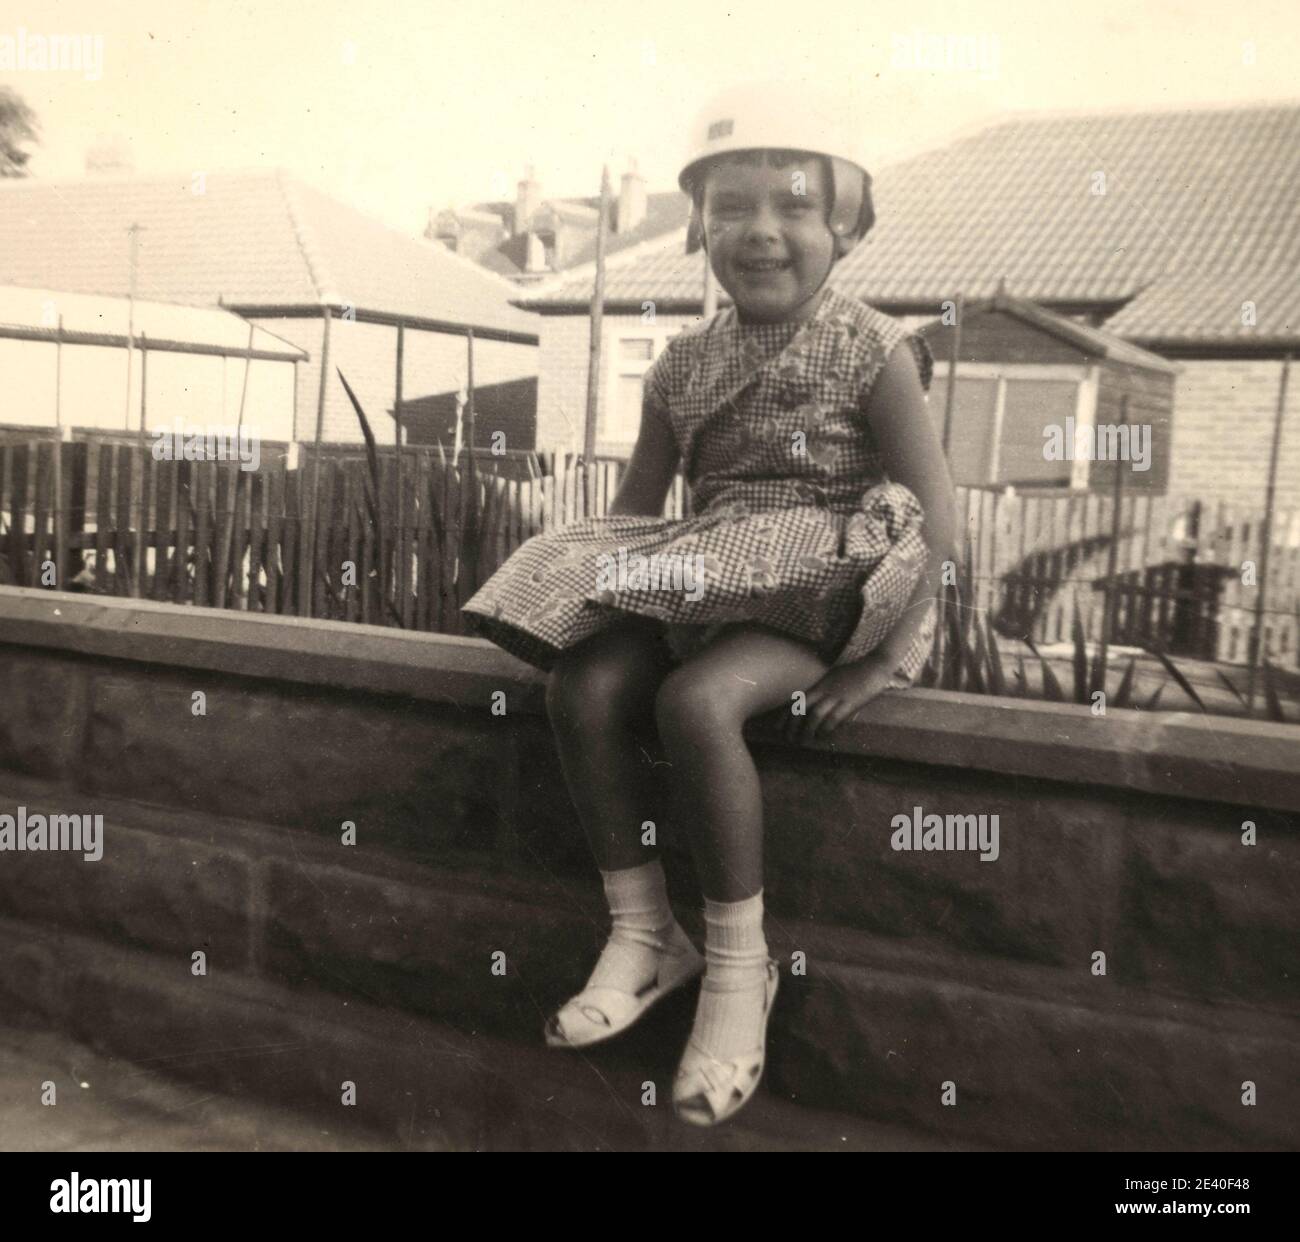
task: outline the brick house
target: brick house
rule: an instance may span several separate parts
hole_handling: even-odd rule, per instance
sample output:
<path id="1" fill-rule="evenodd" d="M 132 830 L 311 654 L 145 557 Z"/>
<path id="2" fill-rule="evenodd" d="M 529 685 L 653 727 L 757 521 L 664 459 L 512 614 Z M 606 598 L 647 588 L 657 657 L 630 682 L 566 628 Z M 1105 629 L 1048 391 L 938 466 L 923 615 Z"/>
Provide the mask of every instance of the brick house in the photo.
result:
<path id="1" fill-rule="evenodd" d="M 475 331 L 475 386 L 505 384 L 537 375 L 537 317 L 509 304 L 515 287 L 499 276 L 424 239 L 404 235 L 277 170 L 155 178 L 115 176 L 62 181 L 0 181 L 0 283 L 122 296 L 132 288 L 128 227 L 138 223 L 136 290 L 138 298 L 232 310 L 307 352 L 295 398 L 294 438 L 309 443 L 315 435 L 328 311 L 328 370 L 322 439 L 332 443 L 358 443 L 363 438 L 355 415 L 334 372 L 339 367 L 357 393 L 380 443 L 393 443 L 397 324 L 404 324 L 403 398 L 411 401 L 459 391 L 466 381 L 466 329 Z M 532 410 L 520 412 L 518 426 L 531 427 Z"/>
<path id="2" fill-rule="evenodd" d="M 881 168 L 874 176 L 877 227 L 834 273 L 838 288 L 914 325 L 931 322 L 959 291 L 968 300 L 992 297 L 999 288 L 1178 363 L 1168 477 L 1170 491 L 1262 504 L 1285 353 L 1300 346 L 1300 107 L 1272 105 L 1175 111 L 1048 113 L 1010 116 L 942 147 Z M 684 254 L 684 229 L 611 258 L 607 269 L 605 329 L 599 381 L 598 452 L 626 455 L 639 424 L 640 377 L 670 336 L 701 317 L 703 256 Z M 556 277 L 517 300 L 541 316 L 538 409 L 538 442 L 581 445 L 593 272 L 590 265 Z M 1292 377 L 1284 416 L 1277 478 L 1279 506 L 1300 505 L 1300 377 Z"/>

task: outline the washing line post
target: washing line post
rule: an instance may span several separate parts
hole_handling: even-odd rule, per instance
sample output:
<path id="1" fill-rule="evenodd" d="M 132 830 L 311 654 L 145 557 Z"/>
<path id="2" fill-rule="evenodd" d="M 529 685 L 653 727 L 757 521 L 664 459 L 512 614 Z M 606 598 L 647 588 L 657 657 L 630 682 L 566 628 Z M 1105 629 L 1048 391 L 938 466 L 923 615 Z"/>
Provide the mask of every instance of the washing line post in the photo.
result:
<path id="1" fill-rule="evenodd" d="M 599 382 L 602 346 L 605 287 L 605 263 L 611 194 L 610 178 L 608 164 L 602 167 L 599 216 L 597 226 L 594 287 L 590 308 L 590 338 L 583 448 L 583 513 L 589 517 L 594 511 L 594 462 L 597 433 Z"/>
<path id="2" fill-rule="evenodd" d="M 55 555 L 55 577 L 56 589 L 66 589 L 64 577 L 66 556 L 66 542 L 63 527 L 62 451 L 63 433 L 61 405 L 61 388 L 63 329 L 63 317 L 60 312 L 57 326 L 55 367 L 55 430 L 54 455 L 52 464 L 53 480 L 53 512 Z"/>
<path id="3" fill-rule="evenodd" d="M 404 321 L 399 319 L 397 326 L 396 348 L 394 417 L 395 421 L 394 538 L 393 551 L 397 617 L 404 619 L 407 599 L 407 586 L 408 558 L 403 552 L 403 408 Z"/>
<path id="4" fill-rule="evenodd" d="M 1116 474 L 1113 488 L 1111 534 L 1107 558 L 1107 568 L 1103 598 L 1103 612 L 1100 633 L 1097 663 L 1099 685 L 1089 688 L 1090 694 L 1093 689 L 1105 690 L 1108 650 L 1113 623 L 1112 613 L 1116 586 L 1116 576 L 1118 569 L 1118 549 L 1121 532 L 1121 518 L 1124 483 L 1124 462 L 1118 458 L 1115 463 Z M 1126 428 L 1129 423 L 1129 396 L 1126 392 L 1121 397 L 1119 428 Z"/>
<path id="5" fill-rule="evenodd" d="M 1249 651 L 1249 665 L 1247 689 L 1247 717 L 1254 717 L 1259 664 L 1265 658 L 1263 626 L 1267 600 L 1269 564 L 1274 510 L 1276 497 L 1276 483 L 1283 423 L 1286 405 L 1292 355 L 1289 351 L 1284 355 L 1271 446 L 1266 490 L 1265 513 L 1261 534 L 1262 545 L 1258 570 L 1255 612 Z"/>
<path id="6" fill-rule="evenodd" d="M 319 490 L 320 468 L 332 317 L 332 307 L 327 303 L 324 308 L 320 377 L 318 393 L 316 426 L 313 444 L 312 493 L 309 530 L 306 541 L 306 554 L 300 558 L 298 616 L 310 616 L 313 603 L 315 563 L 317 544 L 317 525 L 319 514 Z M 299 505 L 302 512 L 302 499 L 300 487 Z"/>

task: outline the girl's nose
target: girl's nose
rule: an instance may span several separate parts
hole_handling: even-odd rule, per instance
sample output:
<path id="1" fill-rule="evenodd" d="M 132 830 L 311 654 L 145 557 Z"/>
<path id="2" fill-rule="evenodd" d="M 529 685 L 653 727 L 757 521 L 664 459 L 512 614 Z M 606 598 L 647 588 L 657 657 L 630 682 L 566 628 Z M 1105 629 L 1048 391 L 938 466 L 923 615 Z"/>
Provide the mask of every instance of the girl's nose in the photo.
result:
<path id="1" fill-rule="evenodd" d="M 780 221 L 778 213 L 767 203 L 756 207 L 747 217 L 744 235 L 747 240 L 762 240 L 778 238 L 780 233 Z"/>

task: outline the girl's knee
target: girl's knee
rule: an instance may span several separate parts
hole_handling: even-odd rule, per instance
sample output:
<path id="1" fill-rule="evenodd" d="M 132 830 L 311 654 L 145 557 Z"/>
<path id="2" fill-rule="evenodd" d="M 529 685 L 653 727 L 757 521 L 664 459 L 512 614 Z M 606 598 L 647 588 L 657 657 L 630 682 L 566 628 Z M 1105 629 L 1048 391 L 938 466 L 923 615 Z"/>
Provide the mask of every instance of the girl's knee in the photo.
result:
<path id="1" fill-rule="evenodd" d="M 723 684 L 686 664 L 666 675 L 655 696 L 655 717 L 661 732 L 681 734 L 695 732 L 712 734 L 728 731 L 739 731 L 743 726 L 746 714 L 742 702 Z"/>
<path id="2" fill-rule="evenodd" d="M 558 661 L 548 676 L 545 699 L 549 719 L 558 727 L 605 728 L 614 723 L 629 721 L 647 709 L 650 690 L 643 684 L 644 673 L 635 661 L 608 650 L 600 650 Z"/>

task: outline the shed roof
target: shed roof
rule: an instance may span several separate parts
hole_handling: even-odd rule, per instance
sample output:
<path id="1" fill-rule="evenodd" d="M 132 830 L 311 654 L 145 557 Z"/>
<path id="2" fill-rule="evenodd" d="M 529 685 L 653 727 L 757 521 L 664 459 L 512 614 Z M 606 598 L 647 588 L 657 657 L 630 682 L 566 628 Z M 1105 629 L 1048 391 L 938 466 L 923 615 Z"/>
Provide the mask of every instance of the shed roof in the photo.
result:
<path id="1" fill-rule="evenodd" d="M 132 302 L 127 298 L 0 285 L 0 338 L 39 340 L 61 339 L 68 343 L 124 346 L 129 335 L 153 348 L 198 353 L 241 355 L 250 348 L 260 357 L 291 362 L 306 360 L 309 353 L 266 329 L 228 310 L 198 307 L 141 299 Z"/>
<path id="2" fill-rule="evenodd" d="M 1176 374 L 1181 368 L 1156 354 L 1130 343 L 1108 329 L 1097 328 L 1056 313 L 1028 300 L 1000 291 L 991 297 L 963 303 L 963 316 L 968 322 L 972 316 L 993 313 L 1007 314 L 1043 332 L 1076 348 L 1089 357 L 1107 359 L 1141 369 L 1168 374 Z M 939 320 L 921 327 L 920 331 L 925 334 L 940 330 Z"/>

